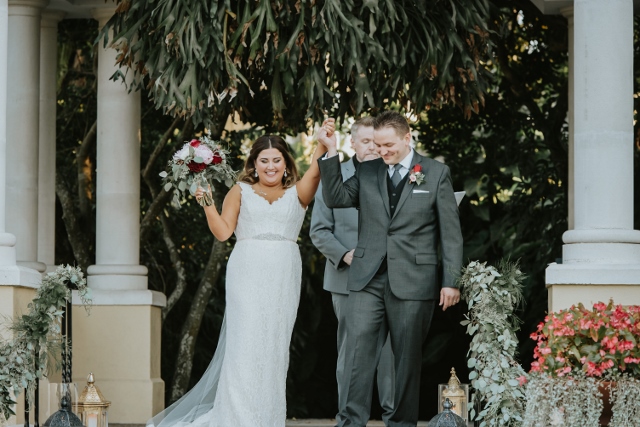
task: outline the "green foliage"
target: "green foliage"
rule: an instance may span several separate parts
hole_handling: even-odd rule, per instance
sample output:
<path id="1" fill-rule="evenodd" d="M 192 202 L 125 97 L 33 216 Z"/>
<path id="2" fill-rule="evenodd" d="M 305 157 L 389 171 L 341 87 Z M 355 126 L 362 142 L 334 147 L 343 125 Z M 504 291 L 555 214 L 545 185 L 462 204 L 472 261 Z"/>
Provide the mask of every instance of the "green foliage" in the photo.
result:
<path id="1" fill-rule="evenodd" d="M 522 270 L 527 272 L 523 292 L 526 303 L 517 313 L 524 323 L 519 337 L 521 361 L 526 370 L 532 360 L 534 343 L 527 337 L 544 317 L 547 306 L 547 293 L 544 275 L 547 265 L 562 256 L 562 235 L 568 228 L 568 147 L 567 107 L 568 69 L 567 23 L 563 17 L 542 14 L 530 0 L 492 0 L 491 25 L 494 57 L 487 66 L 493 67 L 495 78 L 485 97 L 485 107 L 468 120 L 461 120 L 458 112 L 452 109 L 432 110 L 420 116 L 415 126 L 417 146 L 434 158 L 441 157 L 451 170 L 455 190 L 466 190 L 466 196 L 459 208 L 464 241 L 464 259 L 485 261 L 494 265 L 503 258 L 518 259 Z"/>
<path id="2" fill-rule="evenodd" d="M 333 110 L 332 115 L 358 114 L 367 108 L 381 108 L 397 99 L 421 112 L 426 106 L 459 105 L 469 115 L 482 104 L 489 72 L 483 66 L 489 55 L 489 35 L 487 24 L 489 5 L 488 0 L 457 0 L 428 2 L 372 0 L 362 2 L 331 0 L 295 0 L 261 1 L 245 0 L 212 2 L 167 0 L 147 1 L 118 0 L 118 9 L 101 34 L 106 45 L 109 41 L 119 52 L 118 63 L 125 68 L 112 76 L 124 80 L 127 73 L 134 74 L 134 88 L 148 90 L 157 108 L 176 116 L 193 117 L 194 123 L 209 124 L 214 113 L 223 102 L 229 102 L 246 122 L 252 115 L 252 96 L 266 96 L 270 101 L 273 112 L 282 123 L 297 129 L 304 125 L 306 118 L 321 119 L 327 110 Z"/>
<path id="3" fill-rule="evenodd" d="M 472 370 L 469 375 L 474 390 L 472 398 L 475 407 L 470 410 L 471 419 L 480 422 L 480 427 L 507 426 L 520 426 L 523 420 L 524 408 L 524 395 L 520 382 L 524 379 L 526 374 L 515 358 L 518 342 L 516 333 L 520 325 L 515 310 L 522 301 L 522 282 L 524 275 L 519 269 L 517 263 L 501 262 L 497 269 L 472 260 L 463 270 L 459 280 L 463 298 L 468 304 L 469 313 L 466 320 L 461 323 L 467 326 L 467 333 L 473 337 L 469 351 L 468 367 Z"/>
<path id="4" fill-rule="evenodd" d="M 12 340 L 0 344 L 0 417 L 7 419 L 14 414 L 12 407 L 15 402 L 11 398 L 11 391 L 16 397 L 23 389 L 27 389 L 27 397 L 32 403 L 35 381 L 47 375 L 49 358 L 53 349 L 62 345 L 60 337 L 60 325 L 66 304 L 72 297 L 71 288 L 76 287 L 81 300 L 88 312 L 91 302 L 83 273 L 79 268 L 63 265 L 44 277 L 34 299 L 28 305 L 28 314 L 17 317 L 9 327 L 13 334 Z"/>
<path id="5" fill-rule="evenodd" d="M 611 387 L 612 413 L 613 414 L 609 426 L 612 427 L 636 427 L 640 426 L 640 379 L 629 375 L 625 375 L 617 380 L 614 386 Z"/>
<path id="6" fill-rule="evenodd" d="M 584 427 L 599 427 L 599 421 L 603 406 L 602 396 L 599 390 L 599 382 L 595 378 L 578 375 L 572 378 L 562 378 L 552 377 L 545 374 L 532 374 L 528 383 L 525 392 L 527 398 L 526 411 L 522 427 L 544 427 L 555 426 Z"/>

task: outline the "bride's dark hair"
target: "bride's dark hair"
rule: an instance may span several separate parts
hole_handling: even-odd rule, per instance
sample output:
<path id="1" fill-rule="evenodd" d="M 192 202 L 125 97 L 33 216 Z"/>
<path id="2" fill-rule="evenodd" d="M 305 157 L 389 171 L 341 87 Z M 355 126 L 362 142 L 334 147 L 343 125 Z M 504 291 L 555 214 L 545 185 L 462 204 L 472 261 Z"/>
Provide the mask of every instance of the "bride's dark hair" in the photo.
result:
<path id="1" fill-rule="evenodd" d="M 264 135 L 255 140 L 252 146 L 248 157 L 245 163 L 244 168 L 239 177 L 239 181 L 247 183 L 252 185 L 258 182 L 259 178 L 254 176 L 255 170 L 255 162 L 261 152 L 266 149 L 275 148 L 281 153 L 285 162 L 286 169 L 286 177 L 283 176 L 282 183 L 284 188 L 288 188 L 294 185 L 299 179 L 299 175 L 293 158 L 289 151 L 287 143 L 280 136 L 274 135 Z"/>

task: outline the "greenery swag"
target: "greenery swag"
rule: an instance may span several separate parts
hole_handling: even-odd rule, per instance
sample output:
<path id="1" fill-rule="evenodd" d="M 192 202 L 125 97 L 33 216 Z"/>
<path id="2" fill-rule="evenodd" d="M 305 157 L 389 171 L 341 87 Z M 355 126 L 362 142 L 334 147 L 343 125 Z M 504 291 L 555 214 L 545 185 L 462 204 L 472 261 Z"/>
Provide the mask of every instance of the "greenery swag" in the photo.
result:
<path id="1" fill-rule="evenodd" d="M 472 396 L 473 406 L 470 411 L 470 418 L 480 422 L 479 427 L 500 426 L 521 426 L 525 408 L 525 398 L 521 384 L 526 380 L 526 374 L 515 358 L 518 342 L 516 333 L 519 328 L 519 319 L 513 313 L 522 301 L 522 281 L 525 276 L 520 270 L 517 263 L 502 261 L 497 268 L 473 260 L 463 269 L 460 281 L 463 298 L 467 301 L 469 312 L 462 324 L 467 326 L 467 332 L 472 338 L 469 353 L 468 366 L 471 370 L 469 375 L 474 391 Z"/>
<path id="2" fill-rule="evenodd" d="M 72 297 L 71 286 L 77 287 L 79 298 L 89 313 L 91 300 L 83 273 L 80 268 L 63 265 L 44 276 L 33 300 L 28 306 L 29 312 L 21 316 L 17 316 L 8 327 L 13 337 L 0 345 L 0 426 L 15 413 L 12 408 L 15 403 L 11 395 L 18 396 L 22 389 L 26 389 L 28 402 L 32 402 L 35 389 L 35 380 L 47 375 L 50 357 L 54 350 L 65 345 L 61 339 L 61 322 L 66 304 Z"/>

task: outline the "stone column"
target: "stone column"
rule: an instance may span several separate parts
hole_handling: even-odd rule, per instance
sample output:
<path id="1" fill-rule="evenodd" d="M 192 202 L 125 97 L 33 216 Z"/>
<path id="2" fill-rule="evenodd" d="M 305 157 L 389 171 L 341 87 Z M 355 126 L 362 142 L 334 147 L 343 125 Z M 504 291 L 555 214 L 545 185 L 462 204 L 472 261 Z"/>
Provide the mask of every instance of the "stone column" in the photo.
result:
<path id="1" fill-rule="evenodd" d="M 567 184 L 568 188 L 568 230 L 574 229 L 574 191 L 575 183 L 573 178 L 574 176 L 574 88 L 574 40 L 574 26 L 573 7 L 568 7 L 559 11 L 567 19 L 568 25 L 568 45 L 569 55 L 568 64 L 569 68 L 568 85 L 568 126 L 569 130 L 568 141 L 568 180 Z"/>
<path id="2" fill-rule="evenodd" d="M 45 264 L 48 270 L 55 269 L 55 209 L 56 195 L 55 191 L 56 169 L 56 102 L 57 80 L 57 44 L 58 22 L 64 18 L 64 13 L 55 11 L 44 11 L 41 20 L 40 49 L 40 103 L 38 181 L 38 231 L 37 260 Z"/>
<path id="3" fill-rule="evenodd" d="M 35 169 L 33 176 L 37 177 L 37 156 L 35 164 L 29 164 L 25 158 L 16 158 L 13 149 L 16 134 L 21 132 L 18 121 L 24 123 L 23 127 L 34 126 L 26 120 L 34 120 L 30 114 L 20 117 L 30 102 L 35 102 L 30 106 L 37 105 L 38 82 L 36 78 L 34 87 L 21 88 L 15 86 L 34 83 L 32 66 L 35 66 L 36 77 L 38 72 L 38 53 L 39 39 L 39 19 L 40 9 L 47 3 L 38 1 L 27 2 L 0 0 L 0 317 L 11 318 L 25 312 L 34 295 L 40 280 L 40 273 L 33 269 L 18 266 L 16 262 L 16 236 L 6 231 L 15 232 L 14 223 L 8 221 L 10 207 L 15 201 L 10 194 L 9 185 L 13 184 L 10 178 L 9 165 L 20 162 L 24 169 Z M 17 415 L 7 420 L 10 425 L 24 422 L 24 406 L 20 397 L 16 410 Z M 37 187 L 31 176 L 25 185 L 26 193 L 30 194 Z M 37 143 L 21 139 L 18 143 L 24 143 L 37 152 Z M 33 138 L 37 141 L 37 128 L 34 136 L 28 128 L 26 138 Z M 30 239 L 29 229 L 21 228 L 27 236 L 27 247 Z M 10 338 L 8 331 L 2 330 L 0 334 L 4 338 Z M 25 75 L 16 76 L 24 71 Z"/>
<path id="4" fill-rule="evenodd" d="M 45 271 L 45 265 L 37 261 L 38 197 L 38 181 L 39 101 L 40 73 L 40 11 L 48 4 L 48 0 L 10 0 L 8 29 L 11 37 L 8 50 L 8 103 L 11 107 L 7 112 L 7 158 L 11 160 L 6 163 L 6 227 L 17 237 L 16 252 L 18 265 L 41 272 Z"/>
<path id="5" fill-rule="evenodd" d="M 640 231 L 633 229 L 633 5 L 632 0 L 574 0 L 573 67 L 574 78 L 573 123 L 573 161 L 574 228 L 564 233 L 563 265 L 552 264 L 547 270 L 550 307 L 553 311 L 578 302 L 613 301 L 625 304 L 640 304 Z"/>
<path id="6" fill-rule="evenodd" d="M 140 92 L 128 92 L 121 81 L 114 82 L 109 79 L 116 70 L 116 51 L 109 48 L 105 49 L 100 41 L 98 49 L 98 96 L 96 206 L 96 264 L 88 269 L 90 287 L 102 290 L 147 290 L 147 269 L 139 264 L 140 206 Z M 99 9 L 94 12 L 94 18 L 98 20 L 101 29 L 113 13 L 112 9 Z"/>
<path id="7" fill-rule="evenodd" d="M 167 302 L 164 294 L 147 290 L 147 268 L 139 264 L 140 234 L 140 92 L 129 93 L 121 81 L 114 82 L 109 79 L 116 70 L 116 52 L 110 48 L 105 49 L 101 40 L 98 44 L 97 144 L 96 221 L 96 264 L 88 268 L 88 286 L 92 288 L 93 306 L 91 316 L 85 317 L 83 308 L 76 306 L 74 319 L 84 318 L 74 325 L 74 380 L 82 384 L 90 371 L 94 373 L 104 394 L 112 403 L 108 421 L 119 424 L 143 424 L 164 407 L 164 384 L 160 376 L 161 307 Z M 114 12 L 112 7 L 92 11 L 101 29 Z M 74 305 L 80 303 L 74 297 Z"/>
<path id="8" fill-rule="evenodd" d="M 6 218 L 5 212 L 6 200 L 6 156 L 7 134 L 7 88 L 8 78 L 7 74 L 8 68 L 8 46 L 9 42 L 8 37 L 9 33 L 8 28 L 8 0 L 0 0 L 0 270 L 7 269 L 17 271 L 16 262 L 15 247 L 16 239 L 14 235 L 5 232 Z M 19 277 L 10 278 L 11 274 L 0 273 L 0 284 L 15 284 L 19 283 Z"/>

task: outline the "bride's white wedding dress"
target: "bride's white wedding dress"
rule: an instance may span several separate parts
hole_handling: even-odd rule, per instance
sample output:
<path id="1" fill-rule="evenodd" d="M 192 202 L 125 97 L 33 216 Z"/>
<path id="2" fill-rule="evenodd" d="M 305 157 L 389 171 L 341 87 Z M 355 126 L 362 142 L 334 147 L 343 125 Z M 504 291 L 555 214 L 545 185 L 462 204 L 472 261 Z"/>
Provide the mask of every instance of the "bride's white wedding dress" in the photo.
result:
<path id="1" fill-rule="evenodd" d="M 178 401 L 149 421 L 148 426 L 167 427 L 284 427 L 286 419 L 286 378 L 289 361 L 289 345 L 299 302 L 301 278 L 301 257 L 296 241 L 306 212 L 300 204 L 295 186 L 287 189 L 281 198 L 271 203 L 256 193 L 249 184 L 241 183 L 241 206 L 235 233 L 237 241 L 227 263 L 225 317 L 215 355 L 207 370 L 197 385 Z"/>

